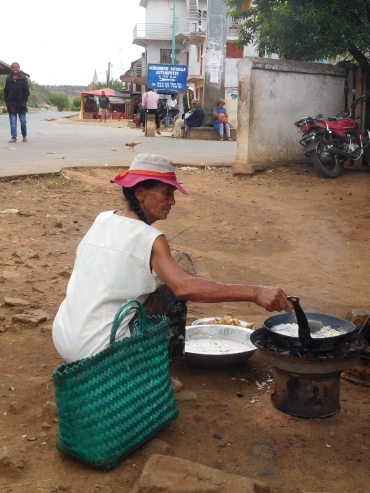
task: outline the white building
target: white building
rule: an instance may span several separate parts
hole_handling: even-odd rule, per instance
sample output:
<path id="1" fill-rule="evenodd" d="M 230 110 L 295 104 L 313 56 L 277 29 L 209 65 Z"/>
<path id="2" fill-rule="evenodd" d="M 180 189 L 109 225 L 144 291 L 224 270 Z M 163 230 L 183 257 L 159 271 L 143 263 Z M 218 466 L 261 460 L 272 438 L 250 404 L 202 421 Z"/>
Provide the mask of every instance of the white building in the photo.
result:
<path id="1" fill-rule="evenodd" d="M 206 39 L 207 9 L 207 0 L 176 0 L 175 40 L 175 64 L 188 65 L 188 82 L 195 90 L 195 94 L 202 104 L 204 91 L 204 59 Z M 133 43 L 145 48 L 145 63 L 171 63 L 173 27 L 173 0 L 139 0 L 140 4 L 145 10 L 145 23 L 137 24 L 134 29 Z M 225 98 L 230 121 L 235 127 L 237 123 L 238 74 L 236 64 L 244 56 L 258 56 L 252 45 L 238 50 L 232 41 L 237 39 L 239 24 L 228 19 L 228 31 L 226 53 L 225 80 L 225 94 L 219 96 Z M 146 82 L 142 78 L 136 82 L 142 84 Z M 145 76 L 145 68 L 143 67 L 142 76 Z"/>

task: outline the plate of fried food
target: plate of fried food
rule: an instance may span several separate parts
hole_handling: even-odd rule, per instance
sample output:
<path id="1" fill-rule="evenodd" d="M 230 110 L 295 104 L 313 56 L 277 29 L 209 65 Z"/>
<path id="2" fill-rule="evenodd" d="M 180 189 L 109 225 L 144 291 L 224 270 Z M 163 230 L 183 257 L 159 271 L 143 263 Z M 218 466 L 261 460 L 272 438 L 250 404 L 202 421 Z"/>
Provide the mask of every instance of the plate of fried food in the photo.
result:
<path id="1" fill-rule="evenodd" d="M 191 324 L 192 326 L 205 325 L 223 325 L 241 327 L 250 329 L 254 329 L 254 323 L 244 321 L 232 316 L 226 315 L 220 317 L 203 318 L 196 320 Z"/>

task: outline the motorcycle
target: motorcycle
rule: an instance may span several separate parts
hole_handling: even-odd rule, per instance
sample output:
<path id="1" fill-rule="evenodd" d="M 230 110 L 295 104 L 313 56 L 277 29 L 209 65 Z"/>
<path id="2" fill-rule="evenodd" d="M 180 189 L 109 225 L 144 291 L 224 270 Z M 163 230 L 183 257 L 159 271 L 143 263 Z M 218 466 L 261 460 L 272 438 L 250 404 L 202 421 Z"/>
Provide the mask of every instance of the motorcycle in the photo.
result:
<path id="1" fill-rule="evenodd" d="M 355 90 L 351 90 L 352 102 L 348 112 L 341 112 L 335 117 L 329 117 L 324 120 L 322 114 L 317 115 L 315 118 L 307 116 L 293 123 L 303 135 L 299 143 L 306 148 L 305 156 L 310 158 L 315 168 L 325 176 L 333 178 L 338 176 L 342 171 L 345 162 L 349 160 L 350 166 L 363 155 L 365 148 L 370 144 L 370 133 L 367 129 L 363 133 L 356 121 L 355 112 L 356 106 L 366 100 L 366 96 L 355 99 Z"/>

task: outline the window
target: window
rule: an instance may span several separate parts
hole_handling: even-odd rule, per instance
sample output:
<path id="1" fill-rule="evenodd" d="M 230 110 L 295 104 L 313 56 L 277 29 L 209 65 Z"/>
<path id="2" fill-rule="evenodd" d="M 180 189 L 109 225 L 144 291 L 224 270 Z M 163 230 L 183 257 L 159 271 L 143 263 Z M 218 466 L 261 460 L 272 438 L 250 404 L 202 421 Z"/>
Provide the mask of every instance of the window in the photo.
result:
<path id="1" fill-rule="evenodd" d="M 170 49 L 160 49 L 160 63 L 163 64 L 171 64 L 172 58 L 172 50 Z"/>
<path id="2" fill-rule="evenodd" d="M 243 58 L 243 48 L 238 48 L 236 44 L 234 43 L 227 42 L 226 51 L 226 57 L 229 58 Z"/>

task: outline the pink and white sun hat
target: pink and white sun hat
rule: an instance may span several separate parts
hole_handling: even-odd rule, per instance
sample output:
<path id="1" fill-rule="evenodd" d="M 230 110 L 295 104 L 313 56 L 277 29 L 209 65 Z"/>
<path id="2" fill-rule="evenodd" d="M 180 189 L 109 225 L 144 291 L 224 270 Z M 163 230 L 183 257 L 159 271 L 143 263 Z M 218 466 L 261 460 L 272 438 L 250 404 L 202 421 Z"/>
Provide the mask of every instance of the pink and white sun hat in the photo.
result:
<path id="1" fill-rule="evenodd" d="M 184 195 L 189 193 L 177 182 L 174 168 L 171 161 L 163 156 L 154 154 L 139 154 L 134 160 L 127 172 L 119 174 L 109 181 L 112 183 L 116 183 L 125 188 L 129 188 L 134 186 L 143 181 L 150 179 L 154 179 L 173 186 L 180 190 Z"/>

